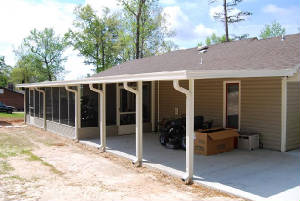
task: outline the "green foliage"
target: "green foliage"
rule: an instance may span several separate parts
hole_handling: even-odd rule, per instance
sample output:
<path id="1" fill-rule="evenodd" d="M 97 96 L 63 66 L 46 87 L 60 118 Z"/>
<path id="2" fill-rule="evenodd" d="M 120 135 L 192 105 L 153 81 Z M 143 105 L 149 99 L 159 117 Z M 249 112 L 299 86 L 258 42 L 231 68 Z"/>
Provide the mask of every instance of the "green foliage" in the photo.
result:
<path id="1" fill-rule="evenodd" d="M 273 21 L 271 25 L 265 25 L 265 26 L 261 32 L 260 35 L 261 38 L 263 39 L 285 35 L 286 30 L 284 29 L 286 28 L 282 27 L 280 23 L 275 21 Z"/>
<path id="2" fill-rule="evenodd" d="M 64 39 L 59 36 L 56 36 L 54 30 L 51 28 L 46 28 L 41 31 L 34 29 L 31 31 L 29 36 L 25 38 L 22 45 L 17 53 L 21 58 L 29 54 L 33 60 L 32 62 L 35 63 L 37 58 L 42 63 L 43 73 L 45 72 L 49 81 L 56 80 L 64 70 L 63 63 L 67 58 L 62 56 L 67 44 Z"/>
<path id="3" fill-rule="evenodd" d="M 11 70 L 11 67 L 6 64 L 5 62 L 5 58 L 4 56 L 0 56 L 0 87 L 6 87 L 8 83 L 10 70 Z"/>
<path id="4" fill-rule="evenodd" d="M 100 19 L 96 14 L 94 10 L 88 5 L 87 5 L 83 7 L 80 6 L 76 8 L 74 12 L 76 17 L 74 21 L 74 29 L 69 31 L 65 36 L 69 41 L 75 50 L 78 50 L 81 56 L 84 56 L 86 64 L 90 64 L 95 66 L 97 72 L 104 70 L 118 63 L 119 59 L 118 57 L 119 51 L 118 31 L 120 30 L 120 20 L 118 14 L 111 14 L 108 8 L 103 10 L 104 14 Z"/>
<path id="5" fill-rule="evenodd" d="M 222 43 L 226 42 L 226 36 L 224 35 L 220 36 L 222 37 L 217 36 L 214 32 L 212 35 L 207 37 L 205 41 L 206 45 L 210 45 Z"/>
<path id="6" fill-rule="evenodd" d="M 146 57 L 144 56 L 149 56 L 161 54 L 178 48 L 173 42 L 166 39 L 174 35 L 176 33 L 167 29 L 166 24 L 166 17 L 162 13 L 162 9 L 160 8 L 157 0 L 150 0 L 146 1 L 140 0 L 137 1 L 133 0 L 119 0 L 119 1 L 123 7 L 123 19 L 125 19 L 123 22 L 124 31 L 125 35 L 124 40 L 127 44 L 126 47 L 126 51 L 124 55 L 128 58 L 123 60 L 137 58 L 135 59 Z"/>
<path id="7" fill-rule="evenodd" d="M 43 63 L 38 57 L 33 54 L 29 54 L 27 55 L 22 55 L 18 60 L 15 66 L 12 70 L 10 76 L 10 81 L 17 84 L 22 83 L 39 82 L 44 81 L 48 79 L 48 75 L 46 70 L 47 69 L 43 68 Z"/>
<path id="8" fill-rule="evenodd" d="M 156 0 L 146 1 L 141 0 L 137 1 L 133 1 L 119 1 L 123 8 L 122 12 L 118 13 L 111 13 L 107 8 L 103 10 L 103 14 L 102 17 L 98 17 L 95 11 L 89 5 L 77 7 L 74 11 L 76 18 L 73 23 L 74 27 L 65 35 L 65 37 L 75 50 L 79 50 L 79 55 L 85 58 L 85 63 L 95 66 L 95 71 L 98 72 L 106 69 L 112 66 L 137 58 L 141 58 L 147 56 L 155 55 L 167 52 L 178 47 L 173 42 L 166 40 L 166 38 L 172 36 L 173 32 L 167 30 L 165 19 Z"/>

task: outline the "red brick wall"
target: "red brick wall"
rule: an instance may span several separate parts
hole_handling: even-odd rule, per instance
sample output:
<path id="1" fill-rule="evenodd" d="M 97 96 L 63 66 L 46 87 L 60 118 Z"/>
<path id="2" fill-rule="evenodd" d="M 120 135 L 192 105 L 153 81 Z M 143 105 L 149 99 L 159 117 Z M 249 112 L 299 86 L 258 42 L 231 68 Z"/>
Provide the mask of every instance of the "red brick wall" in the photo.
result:
<path id="1" fill-rule="evenodd" d="M 4 93 L 2 94 L 0 94 L 0 102 L 4 103 L 6 105 L 15 107 L 18 110 L 24 110 L 24 96 L 23 94 L 11 91 L 4 88 Z"/>

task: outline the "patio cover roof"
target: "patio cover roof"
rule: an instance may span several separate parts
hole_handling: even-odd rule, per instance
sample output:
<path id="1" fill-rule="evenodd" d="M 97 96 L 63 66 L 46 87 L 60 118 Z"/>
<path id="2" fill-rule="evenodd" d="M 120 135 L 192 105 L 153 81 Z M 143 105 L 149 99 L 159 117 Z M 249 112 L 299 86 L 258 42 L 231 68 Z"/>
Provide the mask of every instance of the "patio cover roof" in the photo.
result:
<path id="1" fill-rule="evenodd" d="M 126 62 L 94 75 L 92 77 L 78 80 L 57 81 L 26 84 L 17 85 L 17 87 L 40 87 L 51 86 L 74 85 L 92 83 L 106 83 L 143 81 L 162 80 L 173 80 L 223 78 L 262 77 L 287 76 L 293 76 L 299 70 L 300 62 L 300 34 L 286 35 L 284 38 L 278 37 L 262 40 L 258 40 L 255 38 L 218 44 L 209 46 L 205 53 L 201 52 L 196 48 L 192 48 L 183 50 L 178 50 L 157 56 L 153 56 Z"/>

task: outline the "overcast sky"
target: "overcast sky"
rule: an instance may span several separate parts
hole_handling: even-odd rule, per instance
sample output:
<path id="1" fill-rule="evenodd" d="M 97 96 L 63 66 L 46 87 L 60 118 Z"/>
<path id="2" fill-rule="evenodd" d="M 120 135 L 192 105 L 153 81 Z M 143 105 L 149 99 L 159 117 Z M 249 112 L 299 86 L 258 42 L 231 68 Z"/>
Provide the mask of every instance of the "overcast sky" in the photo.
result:
<path id="1" fill-rule="evenodd" d="M 78 5 L 90 4 L 101 15 L 102 8 L 107 7 L 114 11 L 120 9 L 115 0 L 6 0 L 1 2 L 0 11 L 0 22 L 1 26 L 0 35 L 0 55 L 5 56 L 6 63 L 13 66 L 17 62 L 13 52 L 21 43 L 23 38 L 29 35 L 30 30 L 36 28 L 41 30 L 46 27 L 50 27 L 54 28 L 55 32 L 62 35 L 72 26 L 73 17 L 73 9 Z M 217 3 L 209 5 L 207 0 L 159 0 L 167 19 L 168 26 L 172 29 L 176 31 L 176 35 L 172 40 L 181 48 L 195 47 L 197 43 L 205 40 L 206 36 L 216 33 L 218 35 L 224 34 L 224 29 L 222 24 L 213 19 L 212 14 L 220 9 Z M 237 8 L 241 10 L 246 10 L 254 13 L 246 21 L 229 27 L 230 34 L 238 35 L 247 33 L 251 36 L 258 36 L 265 24 L 269 24 L 275 20 L 284 26 L 288 34 L 298 33 L 300 26 L 300 0 L 244 0 Z M 92 73 L 91 67 L 84 65 L 82 57 L 78 57 L 76 52 L 69 48 L 66 52 L 66 56 L 68 56 L 68 60 L 65 64 L 66 74 L 64 79 L 75 79 L 83 77 L 88 73 Z"/>

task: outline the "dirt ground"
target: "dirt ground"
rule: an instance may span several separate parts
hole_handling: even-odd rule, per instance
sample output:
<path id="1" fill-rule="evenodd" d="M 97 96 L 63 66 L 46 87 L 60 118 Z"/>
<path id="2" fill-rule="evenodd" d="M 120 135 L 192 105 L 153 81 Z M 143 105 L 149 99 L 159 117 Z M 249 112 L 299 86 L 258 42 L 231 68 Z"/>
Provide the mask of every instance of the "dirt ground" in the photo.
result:
<path id="1" fill-rule="evenodd" d="M 198 185 L 186 185 L 179 179 L 169 176 L 158 171 L 142 167 L 140 168 L 134 167 L 129 160 L 117 157 L 108 153 L 99 153 L 97 149 L 90 148 L 75 142 L 35 128 L 28 126 L 23 128 L 11 127 L 4 127 L 0 128 L 0 200 L 22 200 L 61 201 L 126 200 L 173 200 L 171 201 L 182 200 L 225 201 L 241 201 L 245 199 L 235 197 Z M 11 121 L 2 119 L 0 124 L 5 125 L 22 125 L 22 121 Z"/>

